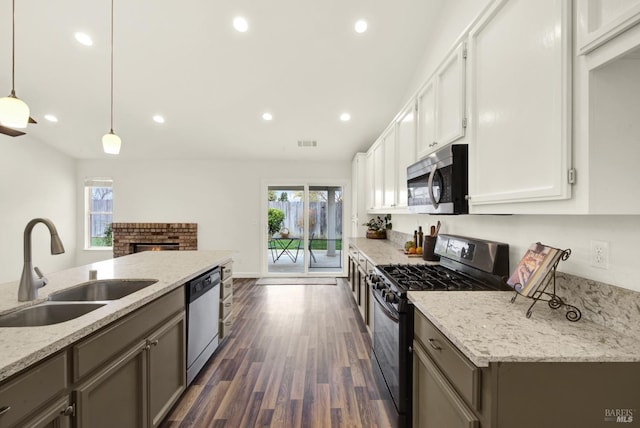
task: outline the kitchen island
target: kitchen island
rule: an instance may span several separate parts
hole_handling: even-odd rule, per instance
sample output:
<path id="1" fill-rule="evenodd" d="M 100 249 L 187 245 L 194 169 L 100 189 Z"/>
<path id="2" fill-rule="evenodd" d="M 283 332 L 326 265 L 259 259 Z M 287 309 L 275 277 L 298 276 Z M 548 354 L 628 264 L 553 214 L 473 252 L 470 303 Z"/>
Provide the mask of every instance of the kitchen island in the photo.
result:
<path id="1" fill-rule="evenodd" d="M 1 313 L 41 303 L 51 294 L 88 281 L 90 270 L 96 270 L 98 279 L 124 278 L 155 279 L 155 283 L 119 299 L 107 301 L 104 306 L 69 321 L 38 327 L 0 327 L 0 382 L 0 426 L 65 426 L 70 423 L 69 417 L 75 417 L 74 427 L 127 426 L 156 427 L 186 387 L 185 345 L 186 341 L 185 293 L 183 287 L 185 283 L 216 266 L 231 263 L 231 251 L 169 251 L 164 252 L 144 252 L 49 274 L 49 285 L 39 290 L 39 298 L 32 302 L 17 302 L 17 282 L 0 285 L 0 303 Z"/>

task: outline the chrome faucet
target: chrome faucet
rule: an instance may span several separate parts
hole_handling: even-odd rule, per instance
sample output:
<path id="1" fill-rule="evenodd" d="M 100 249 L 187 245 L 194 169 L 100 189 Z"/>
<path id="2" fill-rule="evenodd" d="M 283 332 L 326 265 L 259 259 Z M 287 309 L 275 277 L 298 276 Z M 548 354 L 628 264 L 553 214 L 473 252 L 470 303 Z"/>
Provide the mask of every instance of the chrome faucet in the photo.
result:
<path id="1" fill-rule="evenodd" d="M 31 234 L 35 225 L 42 222 L 49 230 L 51 237 L 51 255 L 61 254 L 65 252 L 62 242 L 59 237 L 55 226 L 49 219 L 41 218 L 35 218 L 26 225 L 24 232 L 24 265 L 19 286 L 18 301 L 28 301 L 35 300 L 38 294 L 37 290 L 47 284 L 47 280 L 38 268 L 32 266 L 31 253 Z"/>

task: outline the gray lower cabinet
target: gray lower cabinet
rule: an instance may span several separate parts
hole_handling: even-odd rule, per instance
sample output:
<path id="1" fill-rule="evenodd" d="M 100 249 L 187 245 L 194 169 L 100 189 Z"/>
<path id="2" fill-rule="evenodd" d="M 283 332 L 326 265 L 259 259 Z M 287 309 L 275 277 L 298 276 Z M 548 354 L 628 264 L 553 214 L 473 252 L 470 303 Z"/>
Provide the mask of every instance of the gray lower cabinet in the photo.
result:
<path id="1" fill-rule="evenodd" d="M 35 428 L 48 427 L 57 427 L 64 428 L 70 426 L 70 418 L 73 409 L 70 405 L 68 390 L 68 361 L 66 352 L 61 352 L 0 384 L 0 427 L 4 428 L 15 427 L 31 427 Z"/>
<path id="2" fill-rule="evenodd" d="M 186 326 L 184 289 L 181 287 L 151 302 L 41 362 L 0 383 L 0 428 L 28 427 L 33 428 L 107 428 L 152 428 L 158 426 L 186 388 Z"/>
<path id="3" fill-rule="evenodd" d="M 169 321 L 149 338 L 150 346 L 148 352 L 149 420 L 152 427 L 157 427 L 185 390 L 186 386 L 185 368 L 186 364 L 186 355 L 184 351 L 186 342 L 186 319 L 183 313 Z"/>
<path id="4" fill-rule="evenodd" d="M 479 428 L 479 420 L 468 408 L 448 382 L 444 376 L 428 356 L 426 352 L 419 343 L 414 342 L 413 385 L 414 409 L 413 416 L 414 422 L 413 426 L 423 428 Z"/>
<path id="5" fill-rule="evenodd" d="M 184 307 L 184 291 L 179 289 L 151 303 L 111 326 L 104 329 L 74 347 L 75 376 L 82 379 L 73 390 L 77 408 L 77 428 L 126 427 L 137 428 L 158 426 L 164 417 L 186 388 L 186 327 Z"/>
<path id="6" fill-rule="evenodd" d="M 640 362 L 491 362 L 488 367 L 477 367 L 434 325 L 416 310 L 414 320 L 413 363 L 413 427 L 428 428 L 522 428 L 563 427 L 597 428 L 622 423 L 629 427 L 640 426 L 636 411 L 640 402 Z M 563 344 L 549 344 L 559 349 Z"/>
<path id="7" fill-rule="evenodd" d="M 115 427 L 148 427 L 147 416 L 147 371 L 146 342 L 140 342 L 129 351 L 77 388 L 74 393 L 77 410 L 76 427 L 106 428 Z"/>
<path id="8" fill-rule="evenodd" d="M 75 390 L 78 427 L 104 428 L 111 427 L 157 427 L 185 389 L 185 364 L 184 353 L 181 347 L 184 343 L 185 321 L 184 315 L 180 314 L 169 321 L 146 339 L 138 342 L 120 357 Z"/>
<path id="9" fill-rule="evenodd" d="M 232 262 L 230 261 L 221 266 L 221 276 L 222 284 L 220 296 L 219 317 L 219 342 L 225 339 L 230 335 L 233 324 L 233 277 Z"/>

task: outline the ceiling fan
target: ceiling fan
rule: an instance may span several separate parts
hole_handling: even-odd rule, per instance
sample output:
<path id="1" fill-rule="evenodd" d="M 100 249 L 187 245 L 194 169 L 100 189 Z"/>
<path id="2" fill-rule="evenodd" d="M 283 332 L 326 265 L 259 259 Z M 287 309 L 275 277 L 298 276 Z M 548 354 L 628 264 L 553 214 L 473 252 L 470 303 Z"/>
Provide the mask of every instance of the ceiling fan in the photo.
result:
<path id="1" fill-rule="evenodd" d="M 11 128 L 0 125 L 0 134 L 8 135 L 9 136 L 14 137 L 18 136 L 25 135 L 25 132 L 24 132 Z M 33 124 L 37 124 L 37 122 L 31 117 L 29 117 L 29 119 L 28 123 Z"/>

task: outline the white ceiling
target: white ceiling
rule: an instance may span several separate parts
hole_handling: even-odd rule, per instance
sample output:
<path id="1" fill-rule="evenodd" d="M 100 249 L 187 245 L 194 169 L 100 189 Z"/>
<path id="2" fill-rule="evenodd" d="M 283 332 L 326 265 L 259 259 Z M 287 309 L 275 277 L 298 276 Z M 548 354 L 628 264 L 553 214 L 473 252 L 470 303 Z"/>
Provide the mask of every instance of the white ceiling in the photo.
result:
<path id="1" fill-rule="evenodd" d="M 115 0 L 114 62 L 115 108 L 114 130 L 123 140 L 120 159 L 227 159 L 238 158 L 298 160 L 345 160 L 368 147 L 401 108 L 417 68 L 428 47 L 430 30 L 444 0 L 275 0 L 271 1 L 159 0 Z M 31 114 L 39 123 L 28 127 L 26 136 L 11 138 L 0 134 L 1 144 L 26 144 L 36 138 L 77 159 L 95 159 L 111 157 L 102 153 L 101 136 L 109 130 L 109 56 L 110 0 L 16 0 L 16 94 L 31 107 Z M 11 88 L 11 0 L 0 0 L 0 96 L 8 95 Z M 231 23 L 236 15 L 246 16 L 250 26 L 248 33 L 237 33 Z M 94 47 L 84 47 L 74 40 L 75 31 L 85 31 L 93 37 Z M 369 30 L 363 34 L 356 34 L 352 26 L 359 17 L 368 20 Z M 297 140 L 318 140 L 318 148 L 297 148 Z M 153 114 L 165 115 L 166 123 L 160 126 L 152 121 Z M 43 119 L 47 112 L 59 117 L 56 125 Z M 260 116 L 265 111 L 271 112 L 275 120 L 266 123 Z M 345 124 L 338 117 L 347 110 L 353 119 Z"/>

